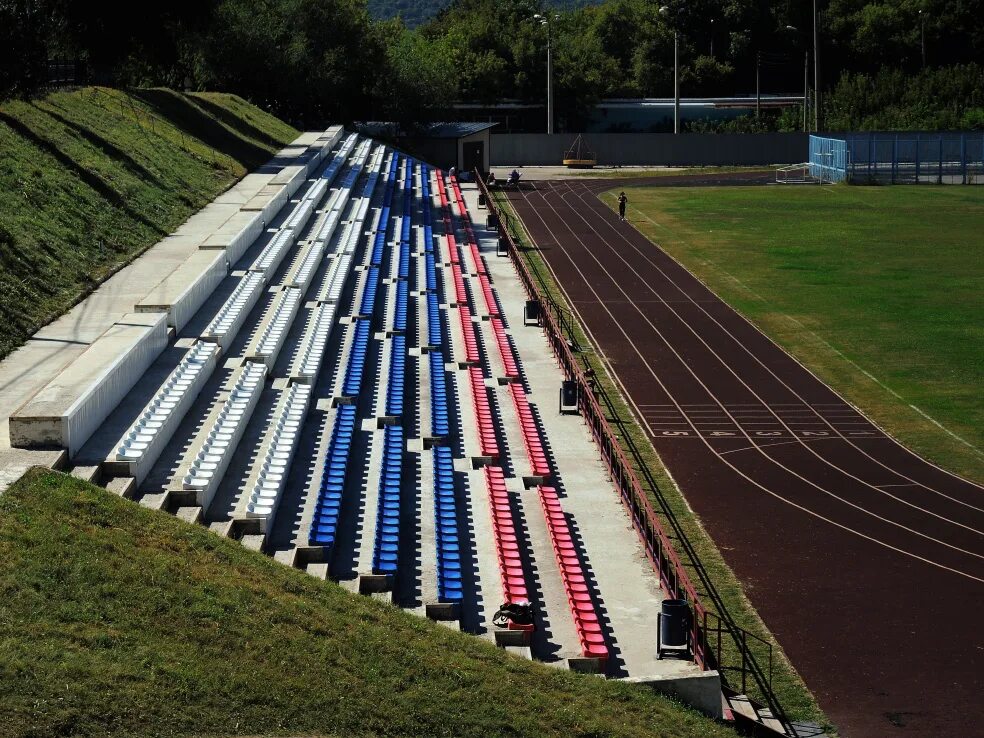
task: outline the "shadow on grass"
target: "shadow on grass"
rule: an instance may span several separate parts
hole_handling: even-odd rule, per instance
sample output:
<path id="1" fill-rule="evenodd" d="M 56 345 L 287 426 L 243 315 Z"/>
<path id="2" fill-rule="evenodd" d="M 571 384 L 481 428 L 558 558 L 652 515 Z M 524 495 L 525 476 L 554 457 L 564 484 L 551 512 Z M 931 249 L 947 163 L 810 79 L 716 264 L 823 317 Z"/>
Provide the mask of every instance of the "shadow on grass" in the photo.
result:
<path id="1" fill-rule="evenodd" d="M 0 120 L 28 141 L 50 155 L 68 171 L 72 172 L 89 187 L 97 192 L 111 204 L 124 212 L 133 219 L 145 225 L 160 235 L 166 235 L 166 230 L 126 204 L 122 196 L 93 172 L 81 166 L 53 143 L 38 134 L 21 121 L 5 113 L 0 112 Z"/>
<path id="2" fill-rule="evenodd" d="M 237 116 L 233 112 L 214 101 L 195 94 L 189 94 L 184 96 L 193 104 L 245 137 L 274 148 L 279 148 L 284 144 L 262 129 L 251 124 L 243 118 Z"/>
<path id="3" fill-rule="evenodd" d="M 243 138 L 185 97 L 168 89 L 133 89 L 128 93 L 151 107 L 157 114 L 199 141 L 221 153 L 233 158 L 248 170 L 254 169 L 268 160 L 274 152 L 273 148 L 267 148 L 255 142 Z"/>
<path id="4" fill-rule="evenodd" d="M 43 107 L 36 102 L 30 104 L 38 111 L 51 117 L 74 132 L 90 144 L 104 153 L 108 158 L 118 161 L 138 176 L 153 183 L 157 186 L 163 186 L 163 182 L 158 177 L 125 151 L 103 137 L 65 117 L 51 108 L 58 107 L 52 103 L 46 103 Z"/>

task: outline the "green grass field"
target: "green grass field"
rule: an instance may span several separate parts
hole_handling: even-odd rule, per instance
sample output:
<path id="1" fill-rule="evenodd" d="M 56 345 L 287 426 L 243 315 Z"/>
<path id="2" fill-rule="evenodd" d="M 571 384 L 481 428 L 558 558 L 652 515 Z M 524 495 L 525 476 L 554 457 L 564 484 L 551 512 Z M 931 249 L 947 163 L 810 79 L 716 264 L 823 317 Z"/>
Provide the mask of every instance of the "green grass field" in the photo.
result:
<path id="1" fill-rule="evenodd" d="M 632 188 L 629 215 L 633 225 L 685 265 L 716 292 L 904 444 L 947 469 L 984 483 L 984 259 L 984 189 L 976 187 L 776 187 Z M 616 192 L 608 192 L 603 199 L 614 206 Z"/>
<path id="2" fill-rule="evenodd" d="M 176 228 L 179 224 L 298 135 L 295 129 L 233 95 L 203 93 L 186 95 L 167 90 L 147 89 L 129 92 L 88 87 L 79 91 L 58 93 L 33 101 L 11 100 L 0 105 L 0 358 L 7 355 L 42 325 L 61 314 L 113 273 Z"/>
<path id="3" fill-rule="evenodd" d="M 482 639 L 460 633 L 283 566 L 205 529 L 135 505 L 89 484 L 55 472 L 35 468 L 0 498 L 0 736 L 108 735 L 147 736 L 287 735 L 494 736 L 601 736 L 726 737 L 734 732 L 646 689 L 567 672 L 513 657 Z"/>

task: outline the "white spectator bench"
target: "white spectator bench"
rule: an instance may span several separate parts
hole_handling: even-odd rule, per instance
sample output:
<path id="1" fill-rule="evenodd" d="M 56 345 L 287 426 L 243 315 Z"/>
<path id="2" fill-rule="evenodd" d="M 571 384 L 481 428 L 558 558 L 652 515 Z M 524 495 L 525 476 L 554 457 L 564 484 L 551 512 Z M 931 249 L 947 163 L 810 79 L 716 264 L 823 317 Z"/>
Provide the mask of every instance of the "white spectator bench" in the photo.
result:
<path id="1" fill-rule="evenodd" d="M 309 384 L 291 384 L 275 416 L 273 431 L 254 483 L 250 489 L 245 511 L 246 518 L 258 522 L 261 533 L 265 534 L 269 531 L 275 517 L 295 453 L 303 424 L 309 408 L 312 388 Z"/>
<path id="2" fill-rule="evenodd" d="M 246 319 L 263 292 L 264 282 L 263 274 L 259 272 L 249 272 L 240 281 L 216 315 L 201 335 L 201 340 L 219 343 L 223 351 L 228 350 Z"/>
<path id="3" fill-rule="evenodd" d="M 196 504 L 207 510 L 243 435 L 263 390 L 266 371 L 262 364 L 247 362 L 210 428 L 203 445 L 181 479 L 182 490 L 194 492 Z"/>
<path id="4" fill-rule="evenodd" d="M 112 461 L 107 463 L 107 471 L 117 476 L 132 476 L 139 486 L 153 466 L 212 374 L 218 361 L 219 349 L 215 343 L 196 342 L 169 376 L 126 433 Z"/>
<path id="5" fill-rule="evenodd" d="M 277 294 L 270 318 L 256 340 L 255 348 L 247 353 L 248 360 L 265 364 L 268 371 L 272 371 L 302 302 L 302 294 L 300 290 L 293 288 L 287 288 Z"/>
<path id="6" fill-rule="evenodd" d="M 24 448 L 64 448 L 73 457 L 168 345 L 166 313 L 128 313 L 115 323 L 88 347 L 80 356 L 26 402 L 10 417 L 9 426 L 11 446 Z"/>

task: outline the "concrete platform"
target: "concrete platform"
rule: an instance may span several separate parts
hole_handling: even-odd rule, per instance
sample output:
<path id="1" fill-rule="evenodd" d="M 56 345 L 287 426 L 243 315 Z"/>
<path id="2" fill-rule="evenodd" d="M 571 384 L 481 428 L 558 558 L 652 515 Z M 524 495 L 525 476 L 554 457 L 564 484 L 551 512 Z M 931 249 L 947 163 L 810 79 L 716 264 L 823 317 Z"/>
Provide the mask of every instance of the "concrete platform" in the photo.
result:
<path id="1" fill-rule="evenodd" d="M 24 448 L 65 448 L 73 457 L 98 427 L 119 403 L 167 345 L 166 315 L 162 313 L 131 313 L 123 316 L 104 333 L 85 351 L 10 416 L 9 425 L 11 445 Z"/>

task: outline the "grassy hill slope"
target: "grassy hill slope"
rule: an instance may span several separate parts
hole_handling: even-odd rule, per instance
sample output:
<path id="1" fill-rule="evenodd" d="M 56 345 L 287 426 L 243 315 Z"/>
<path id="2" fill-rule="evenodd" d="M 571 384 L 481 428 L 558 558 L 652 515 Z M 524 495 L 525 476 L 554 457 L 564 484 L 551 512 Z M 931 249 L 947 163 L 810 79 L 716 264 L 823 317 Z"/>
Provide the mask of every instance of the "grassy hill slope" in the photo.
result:
<path id="1" fill-rule="evenodd" d="M 35 101 L 9 101 L 0 105 L 0 358 L 10 353 L 40 327 L 69 308 L 111 274 L 166 235 L 188 217 L 299 134 L 292 127 L 230 94 L 182 94 L 167 90 L 150 89 L 125 92 L 101 88 L 88 88 L 77 91 L 56 93 Z"/>
<path id="2" fill-rule="evenodd" d="M 98 488 L 58 473 L 34 468 L 0 499 L 0 707 L 2 736 L 98 735 L 170 736 L 195 735 L 660 736 L 729 736 L 731 730 L 642 688 L 573 674 L 512 657 L 490 644 L 286 568 L 231 541 L 161 513 L 148 511 Z"/>

